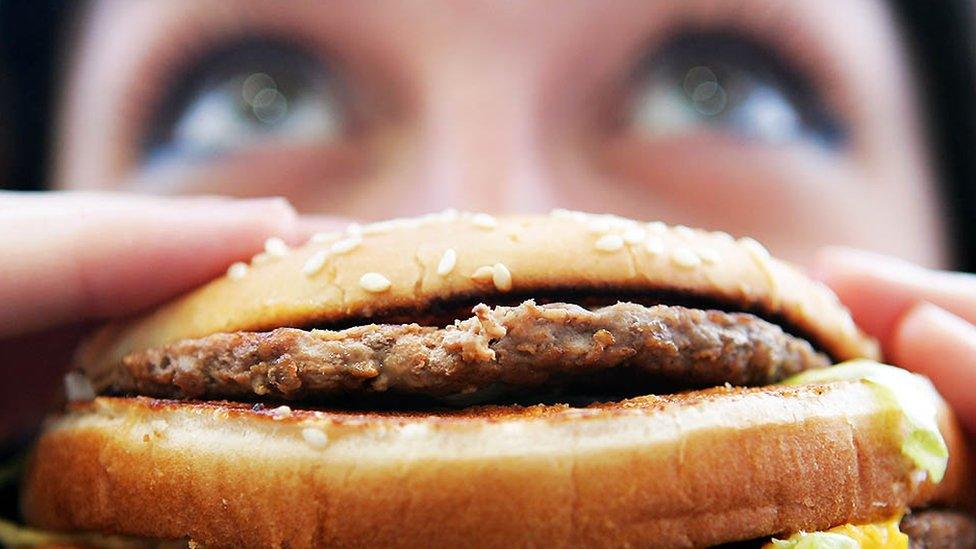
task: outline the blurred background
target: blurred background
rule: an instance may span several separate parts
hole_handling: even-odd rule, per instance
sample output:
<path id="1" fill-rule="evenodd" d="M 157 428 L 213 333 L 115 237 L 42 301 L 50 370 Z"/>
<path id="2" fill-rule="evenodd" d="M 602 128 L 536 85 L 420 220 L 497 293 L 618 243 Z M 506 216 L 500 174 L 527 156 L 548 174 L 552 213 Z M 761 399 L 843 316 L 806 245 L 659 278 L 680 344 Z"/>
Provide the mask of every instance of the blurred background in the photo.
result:
<path id="1" fill-rule="evenodd" d="M 451 207 L 489 210 L 546 210 L 554 206 L 605 211 L 754 235 L 778 253 L 802 263 L 823 244 L 847 244 L 899 255 L 923 264 L 973 271 L 976 210 L 976 55 L 973 4 L 966 0 L 817 2 L 748 0 L 673 2 L 566 3 L 532 2 L 505 4 L 464 1 L 419 10 L 396 4 L 368 8 L 349 2 L 324 3 L 315 8 L 280 2 L 0 1 L 0 188 L 15 190 L 79 189 L 170 194 L 286 195 L 300 210 L 372 219 Z"/>

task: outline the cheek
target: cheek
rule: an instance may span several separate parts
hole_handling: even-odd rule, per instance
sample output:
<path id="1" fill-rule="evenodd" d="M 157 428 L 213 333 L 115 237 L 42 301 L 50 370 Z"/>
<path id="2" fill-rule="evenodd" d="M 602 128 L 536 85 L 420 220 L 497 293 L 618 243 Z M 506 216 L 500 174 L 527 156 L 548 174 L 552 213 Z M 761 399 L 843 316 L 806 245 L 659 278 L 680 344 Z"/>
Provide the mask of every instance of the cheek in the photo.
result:
<path id="1" fill-rule="evenodd" d="M 805 147 L 762 147 L 700 135 L 652 142 L 624 138 L 608 145 L 595 160 L 596 169 L 572 186 L 580 190 L 589 188 L 591 192 L 569 193 L 574 206 L 592 210 L 609 210 L 640 218 L 651 218 L 752 236 L 766 243 L 777 255 L 806 264 L 818 248 L 827 245 L 848 245 L 890 253 L 932 266 L 944 261 L 943 246 L 931 182 L 908 171 L 881 176 L 852 158 Z"/>

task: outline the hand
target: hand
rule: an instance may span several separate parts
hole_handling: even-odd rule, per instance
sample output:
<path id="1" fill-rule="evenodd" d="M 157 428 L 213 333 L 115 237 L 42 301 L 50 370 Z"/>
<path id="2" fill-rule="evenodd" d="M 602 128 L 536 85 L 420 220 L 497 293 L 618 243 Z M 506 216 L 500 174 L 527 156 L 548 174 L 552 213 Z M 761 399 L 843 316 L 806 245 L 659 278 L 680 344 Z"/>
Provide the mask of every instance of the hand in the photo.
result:
<path id="1" fill-rule="evenodd" d="M 850 308 L 856 322 L 881 343 L 885 360 L 899 366 L 928 376 L 953 408 L 965 429 L 971 434 L 976 433 L 976 308 L 976 276 L 969 274 L 929 270 L 901 260 L 875 254 L 840 248 L 829 248 L 819 254 L 814 267 L 814 275 L 826 282 L 839 296 L 842 302 Z"/>
<path id="2" fill-rule="evenodd" d="M 140 311 L 218 276 L 235 260 L 246 260 L 260 250 L 265 239 L 274 235 L 296 244 L 314 230 L 338 227 L 338 220 L 300 218 L 283 199 L 235 200 L 215 197 L 165 198 L 88 193 L 0 193 L 0 319 L 0 354 L 5 375 L 0 396 L 0 439 L 34 424 L 51 399 L 79 338 L 93 325 Z"/>

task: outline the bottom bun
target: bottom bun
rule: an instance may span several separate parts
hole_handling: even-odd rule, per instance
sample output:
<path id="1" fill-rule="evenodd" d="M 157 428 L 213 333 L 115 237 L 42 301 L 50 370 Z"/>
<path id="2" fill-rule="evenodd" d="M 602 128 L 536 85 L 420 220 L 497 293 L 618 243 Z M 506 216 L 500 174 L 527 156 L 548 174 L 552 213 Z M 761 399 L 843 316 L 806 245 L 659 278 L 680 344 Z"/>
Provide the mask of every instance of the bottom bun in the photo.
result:
<path id="1" fill-rule="evenodd" d="M 953 454 L 945 481 L 933 487 L 900 451 L 901 412 L 879 399 L 866 383 L 840 382 L 823 385 L 756 389 L 720 389 L 661 397 L 648 396 L 584 409 L 563 406 L 489 407 L 442 413 L 364 413 L 255 408 L 242 404 L 163 401 L 145 398 L 102 398 L 75 406 L 49 423 L 30 462 L 23 492 L 23 510 L 29 523 L 46 529 L 95 531 L 159 538 L 188 538 L 207 546 L 622 546 L 698 546 L 891 518 L 912 504 L 955 500 L 962 491 L 967 466 L 959 433 L 945 411 L 944 432 Z"/>

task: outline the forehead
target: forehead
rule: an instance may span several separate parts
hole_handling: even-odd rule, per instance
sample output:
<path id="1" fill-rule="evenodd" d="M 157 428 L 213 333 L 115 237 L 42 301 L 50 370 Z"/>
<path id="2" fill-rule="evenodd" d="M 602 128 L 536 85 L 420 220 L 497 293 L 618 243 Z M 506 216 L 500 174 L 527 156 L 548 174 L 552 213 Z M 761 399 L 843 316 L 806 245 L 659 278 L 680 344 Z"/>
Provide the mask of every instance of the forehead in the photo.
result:
<path id="1" fill-rule="evenodd" d="M 180 26 L 196 26 L 213 31 L 224 25 L 224 32 L 239 31 L 253 25 L 291 28 L 298 27 L 354 37 L 363 42 L 392 42 L 411 40 L 440 49 L 447 45 L 439 37 L 450 34 L 454 39 L 451 45 L 475 43 L 487 37 L 498 38 L 504 36 L 508 40 L 489 44 L 496 50 L 547 43 L 564 33 L 583 31 L 596 34 L 574 35 L 574 43 L 591 47 L 600 45 L 588 39 L 612 29 L 614 35 L 606 38 L 625 39 L 632 33 L 646 33 L 661 25 L 719 23 L 733 15 L 756 26 L 787 34 L 796 19 L 822 26 L 835 37 L 846 35 L 868 42 L 888 21 L 886 5 L 879 0 L 846 0 L 841 11 L 833 3 L 814 0 L 616 0 L 611 3 L 595 0 L 560 1 L 552 0 L 505 1 L 473 0 L 434 0 L 427 2 L 404 2 L 388 1 L 360 2 L 349 0 L 283 3 L 267 0 L 175 0 L 171 2 L 111 0 L 96 0 L 90 13 L 95 30 L 114 31 L 125 36 L 125 42 L 146 42 L 161 36 L 155 32 L 137 33 L 131 31 Z M 388 32 L 361 34 L 361 28 Z M 110 39 L 100 32 L 94 35 Z"/>

